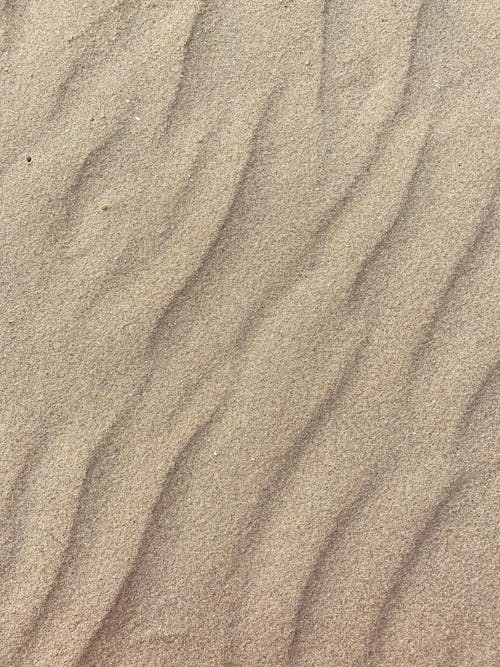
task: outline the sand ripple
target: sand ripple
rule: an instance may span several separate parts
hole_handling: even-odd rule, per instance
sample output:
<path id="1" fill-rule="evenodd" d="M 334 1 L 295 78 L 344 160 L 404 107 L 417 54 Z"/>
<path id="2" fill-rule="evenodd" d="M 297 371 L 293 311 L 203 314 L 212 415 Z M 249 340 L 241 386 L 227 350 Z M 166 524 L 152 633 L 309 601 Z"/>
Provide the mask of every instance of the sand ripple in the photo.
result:
<path id="1" fill-rule="evenodd" d="M 0 4 L 0 267 L 1 311 L 0 435 L 2 458 L 0 482 L 0 665 L 7 667 L 303 666 L 387 667 L 492 666 L 498 658 L 498 545 L 499 288 L 495 36 L 495 3 L 455 1 L 203 0 L 4 0 Z"/>

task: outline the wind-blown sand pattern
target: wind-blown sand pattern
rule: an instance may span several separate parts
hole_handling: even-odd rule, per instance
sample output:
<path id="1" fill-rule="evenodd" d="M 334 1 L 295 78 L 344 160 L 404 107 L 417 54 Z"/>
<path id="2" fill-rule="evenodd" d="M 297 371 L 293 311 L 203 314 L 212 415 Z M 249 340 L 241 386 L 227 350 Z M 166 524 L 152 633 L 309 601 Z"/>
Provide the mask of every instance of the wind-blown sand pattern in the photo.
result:
<path id="1" fill-rule="evenodd" d="M 302 666 L 392 667 L 491 666 L 498 665 L 498 560 L 499 234 L 497 200 L 497 13 L 494 1 L 280 0 L 2 0 L 1 9 L 0 115 L 1 294 L 0 663 L 4 667 Z"/>

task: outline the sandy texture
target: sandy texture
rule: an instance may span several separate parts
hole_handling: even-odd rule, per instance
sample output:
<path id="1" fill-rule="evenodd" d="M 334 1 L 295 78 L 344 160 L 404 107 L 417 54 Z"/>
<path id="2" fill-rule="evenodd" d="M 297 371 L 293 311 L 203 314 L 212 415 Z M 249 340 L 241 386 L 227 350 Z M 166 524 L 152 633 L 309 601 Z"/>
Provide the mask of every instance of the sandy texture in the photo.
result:
<path id="1" fill-rule="evenodd" d="M 494 0 L 213 0 L 1 0 L 0 92 L 1 467 L 0 660 L 1 667 L 327 667 L 492 667 L 498 664 L 498 486 L 499 230 L 496 192 L 498 15 Z"/>

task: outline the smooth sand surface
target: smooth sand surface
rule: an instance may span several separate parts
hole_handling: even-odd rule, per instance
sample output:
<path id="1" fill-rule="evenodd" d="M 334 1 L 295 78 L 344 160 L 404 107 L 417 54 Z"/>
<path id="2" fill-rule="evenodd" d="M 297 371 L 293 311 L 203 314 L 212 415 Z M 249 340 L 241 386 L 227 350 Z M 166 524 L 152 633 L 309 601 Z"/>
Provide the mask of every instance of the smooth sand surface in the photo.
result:
<path id="1" fill-rule="evenodd" d="M 0 118 L 1 443 L 0 660 L 1 667 L 327 667 L 496 667 L 498 658 L 498 484 L 499 232 L 496 187 L 498 140 L 498 11 L 494 0 L 155 0 L 1 0 Z"/>

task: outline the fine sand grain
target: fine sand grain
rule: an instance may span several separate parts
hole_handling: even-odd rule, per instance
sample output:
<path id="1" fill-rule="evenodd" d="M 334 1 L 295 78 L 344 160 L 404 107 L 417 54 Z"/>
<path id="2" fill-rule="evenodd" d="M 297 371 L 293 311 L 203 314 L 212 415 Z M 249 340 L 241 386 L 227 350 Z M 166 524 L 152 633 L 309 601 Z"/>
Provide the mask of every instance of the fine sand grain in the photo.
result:
<path id="1" fill-rule="evenodd" d="M 0 663 L 1 667 L 497 667 L 499 659 L 498 473 L 500 272 L 497 184 L 498 124 L 498 10 L 494 0 L 0 0 L 0 523 Z"/>

